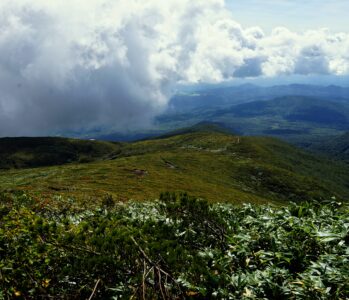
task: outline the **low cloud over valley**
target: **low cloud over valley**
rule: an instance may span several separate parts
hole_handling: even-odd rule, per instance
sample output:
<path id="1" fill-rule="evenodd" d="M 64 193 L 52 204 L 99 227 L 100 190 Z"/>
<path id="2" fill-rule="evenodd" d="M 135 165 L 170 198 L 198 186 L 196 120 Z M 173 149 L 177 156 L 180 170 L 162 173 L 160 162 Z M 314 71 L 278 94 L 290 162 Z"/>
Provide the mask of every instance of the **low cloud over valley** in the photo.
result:
<path id="1" fill-rule="evenodd" d="M 320 74 L 341 76 L 349 74 L 349 33 L 334 33 L 324 29 L 316 29 L 299 33 L 290 31 L 286 28 L 276 28 L 266 35 L 259 26 L 244 28 L 234 20 L 234 11 L 229 10 L 223 0 L 145 0 L 71 0 L 67 6 L 66 1 L 28 0 L 1 0 L 0 8 L 0 136 L 42 135 L 65 131 L 84 130 L 107 126 L 116 130 L 127 130 L 150 125 L 152 118 L 165 109 L 172 92 L 177 84 L 205 83 L 217 83 L 235 78 L 264 77 L 299 74 L 304 75 Z"/>

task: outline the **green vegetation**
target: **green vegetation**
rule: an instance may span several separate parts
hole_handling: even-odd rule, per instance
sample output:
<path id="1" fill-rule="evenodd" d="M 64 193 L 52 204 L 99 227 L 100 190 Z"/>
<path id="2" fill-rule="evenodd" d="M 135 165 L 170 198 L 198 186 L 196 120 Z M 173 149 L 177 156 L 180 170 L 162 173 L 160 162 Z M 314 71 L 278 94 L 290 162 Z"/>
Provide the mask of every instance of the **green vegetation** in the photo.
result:
<path id="1" fill-rule="evenodd" d="M 118 144 L 102 143 L 108 149 L 115 151 L 113 155 L 107 155 L 97 161 L 83 164 L 77 163 L 31 169 L 16 169 L 0 171 L 1 190 L 22 190 L 34 197 L 44 197 L 51 199 L 58 195 L 73 197 L 79 201 L 94 202 L 109 194 L 119 201 L 154 199 L 161 190 L 186 191 L 195 196 L 204 198 L 210 201 L 221 201 L 263 203 L 289 201 L 322 200 L 334 197 L 338 199 L 349 199 L 349 168 L 346 164 L 335 163 L 303 151 L 273 138 L 235 136 L 222 132 L 213 126 L 201 126 L 200 130 L 187 132 L 165 138 L 131 143 Z M 73 140 L 77 143 L 86 143 L 86 141 Z M 99 148 L 101 143 L 95 142 Z M 89 140 L 89 144 L 95 143 Z"/>
<path id="2" fill-rule="evenodd" d="M 4 138 L 0 139 L 0 169 L 22 168 L 58 165 L 73 162 L 77 162 L 84 163 L 111 157 L 119 153 L 119 143 L 109 143 L 97 141 L 88 141 L 73 139 L 49 137 L 41 138 L 25 138 Z"/>
<path id="3" fill-rule="evenodd" d="M 215 132 L 228 134 L 232 134 L 231 130 L 224 128 L 223 124 L 211 122 L 207 122 L 203 121 L 189 127 L 186 127 L 171 131 L 167 133 L 158 136 L 152 139 L 163 139 L 176 136 L 177 135 L 190 134 L 188 133 L 206 132 L 215 133 Z"/>
<path id="4" fill-rule="evenodd" d="M 349 161 L 349 132 L 348 132 L 343 135 L 338 136 L 326 139 L 323 140 L 323 141 L 313 145 L 310 145 L 310 149 L 314 151 L 319 152 L 333 158 L 344 161 L 348 163 Z"/>
<path id="5" fill-rule="evenodd" d="M 236 207 L 229 204 L 214 204 L 183 194 L 163 193 L 158 201 L 126 204 L 115 203 L 112 197 L 105 198 L 102 204 L 85 208 L 78 202 L 58 197 L 49 202 L 44 199 L 34 199 L 22 193 L 0 195 L 0 299 L 20 298 L 25 299 L 53 298 L 58 299 L 118 299 L 327 299 L 346 299 L 349 293 L 349 206 L 336 202 L 290 204 L 281 208 L 247 205 Z"/>
<path id="6" fill-rule="evenodd" d="M 0 299 L 36 299 L 41 298 L 86 299 L 240 299 L 345 299 L 349 292 L 349 206 L 338 201 L 349 199 L 349 165 L 319 157 L 273 138 L 230 135 L 216 124 L 201 124 L 152 139 L 131 143 L 114 143 L 54 138 L 24 138 L 0 140 L 1 167 L 10 169 L 0 171 Z M 157 201 L 159 191 L 170 190 L 176 193 L 163 193 Z"/>

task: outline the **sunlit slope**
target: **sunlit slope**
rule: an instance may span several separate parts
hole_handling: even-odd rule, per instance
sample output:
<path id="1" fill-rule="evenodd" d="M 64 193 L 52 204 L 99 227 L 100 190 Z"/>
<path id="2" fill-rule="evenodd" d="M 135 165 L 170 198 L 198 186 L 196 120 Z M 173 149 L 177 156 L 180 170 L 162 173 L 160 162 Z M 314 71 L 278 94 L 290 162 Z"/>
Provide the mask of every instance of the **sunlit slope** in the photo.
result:
<path id="1" fill-rule="evenodd" d="M 166 138 L 119 145 L 119 152 L 110 159 L 83 164 L 75 163 L 59 166 L 30 169 L 1 171 L 0 180 L 2 189 L 17 189 L 26 190 L 31 194 L 44 194 L 48 199 L 56 195 L 61 195 L 88 201 L 93 201 L 111 193 L 115 199 L 124 200 L 133 199 L 140 200 L 156 198 L 161 191 L 186 191 L 193 195 L 206 198 L 211 201 L 256 202 L 317 199 L 318 200 L 328 199 L 334 196 L 339 199 L 349 199 L 349 168 L 343 164 L 330 162 L 275 139 L 259 137 L 239 137 L 220 132 L 203 130 L 196 132 L 186 133 Z"/>

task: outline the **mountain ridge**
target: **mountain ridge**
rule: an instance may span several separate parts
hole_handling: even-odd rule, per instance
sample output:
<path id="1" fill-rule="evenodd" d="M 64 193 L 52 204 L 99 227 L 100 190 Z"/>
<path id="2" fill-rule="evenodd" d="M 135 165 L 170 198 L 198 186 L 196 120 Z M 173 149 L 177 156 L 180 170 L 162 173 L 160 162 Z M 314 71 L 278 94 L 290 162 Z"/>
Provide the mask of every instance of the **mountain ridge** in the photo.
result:
<path id="1" fill-rule="evenodd" d="M 326 86 L 302 84 L 278 85 L 265 87 L 248 83 L 237 86 L 213 88 L 208 89 L 181 95 L 176 95 L 171 99 L 169 112 L 187 112 L 196 109 L 205 107 L 207 108 L 227 106 L 260 100 L 270 100 L 274 98 L 286 96 L 302 96 L 315 97 L 319 99 L 331 99 L 340 102 L 345 102 L 349 101 L 349 87 L 345 87 L 333 85 Z M 194 97 L 190 95 L 196 95 Z"/>
<path id="2" fill-rule="evenodd" d="M 0 171 L 0 181 L 4 190 L 18 189 L 33 195 L 39 193 L 49 199 L 60 195 L 87 201 L 95 201 L 109 194 L 122 201 L 132 199 L 136 200 L 155 199 L 161 191 L 187 191 L 193 195 L 213 201 L 226 201 L 238 204 L 243 202 L 264 203 L 282 203 L 283 201 L 324 200 L 334 197 L 344 200 L 349 197 L 349 166 L 319 157 L 274 138 L 262 137 L 248 137 L 204 130 L 205 131 L 187 132 L 166 138 L 118 144 L 118 152 L 114 155 L 96 159 L 87 163 L 72 162 L 67 164 L 29 169 L 16 169 Z"/>

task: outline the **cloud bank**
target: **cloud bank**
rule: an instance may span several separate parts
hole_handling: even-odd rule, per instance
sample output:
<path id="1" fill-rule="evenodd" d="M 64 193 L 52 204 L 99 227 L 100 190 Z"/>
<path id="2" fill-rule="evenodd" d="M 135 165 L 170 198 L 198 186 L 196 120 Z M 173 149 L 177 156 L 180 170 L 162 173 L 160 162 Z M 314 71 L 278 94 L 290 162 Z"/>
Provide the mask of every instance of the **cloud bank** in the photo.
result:
<path id="1" fill-rule="evenodd" d="M 42 135 L 75 130 L 87 130 L 107 126 L 116 130 L 140 128 L 149 124 L 153 117 L 165 109 L 174 86 L 179 83 L 218 82 L 238 78 L 300 74 L 323 74 L 344 75 L 349 74 L 349 33 L 331 33 L 325 29 L 296 33 L 284 28 L 276 28 L 267 36 L 259 27 L 243 28 L 234 21 L 234 12 L 227 10 L 224 0 L 146 0 L 75 0 L 65 1 L 43 0 L 1 0 L 0 5 L 0 136 L 29 135 Z"/>

